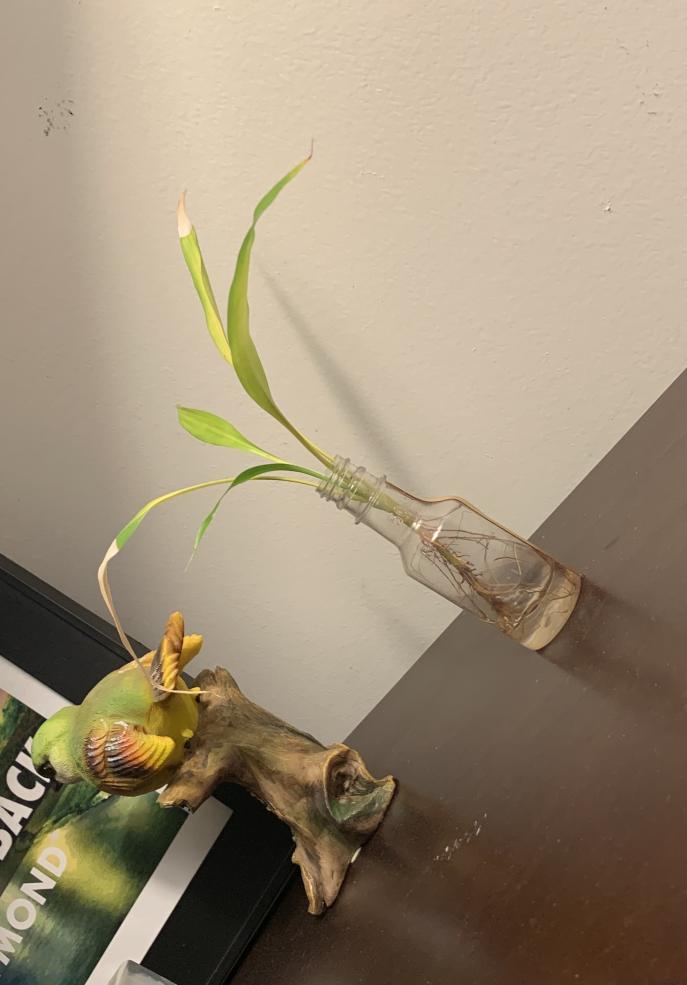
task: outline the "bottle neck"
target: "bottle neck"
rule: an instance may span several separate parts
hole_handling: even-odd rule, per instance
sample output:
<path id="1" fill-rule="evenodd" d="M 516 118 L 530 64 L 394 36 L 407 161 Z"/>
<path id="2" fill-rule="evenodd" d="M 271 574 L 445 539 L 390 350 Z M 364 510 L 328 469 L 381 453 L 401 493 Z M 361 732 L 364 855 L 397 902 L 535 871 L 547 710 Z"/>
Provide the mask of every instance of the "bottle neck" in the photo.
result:
<path id="1" fill-rule="evenodd" d="M 388 482 L 385 476 L 375 476 L 363 468 L 353 465 L 349 459 L 337 456 L 334 460 L 330 473 L 320 482 L 316 492 L 326 501 L 335 503 L 338 509 L 348 512 L 357 524 L 361 522 L 398 546 L 403 542 L 415 522 L 417 502 L 413 498 Z"/>
<path id="2" fill-rule="evenodd" d="M 386 485 L 386 476 L 376 477 L 363 468 L 353 465 L 349 459 L 337 455 L 333 462 L 330 473 L 322 480 L 317 488 L 317 492 L 325 501 L 332 502 L 341 510 L 345 510 L 353 516 L 356 523 L 360 523 L 376 505 Z"/>

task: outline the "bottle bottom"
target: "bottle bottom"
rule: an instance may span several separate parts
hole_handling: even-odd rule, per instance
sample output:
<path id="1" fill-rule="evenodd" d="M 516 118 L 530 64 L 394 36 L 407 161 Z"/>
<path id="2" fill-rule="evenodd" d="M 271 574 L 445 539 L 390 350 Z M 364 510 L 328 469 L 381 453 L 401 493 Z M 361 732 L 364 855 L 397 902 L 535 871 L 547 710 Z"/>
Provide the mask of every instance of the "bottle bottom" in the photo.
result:
<path id="1" fill-rule="evenodd" d="M 575 608 L 581 591 L 582 577 L 576 572 L 556 562 L 553 575 L 545 593 L 531 612 L 525 615 L 518 625 L 505 631 L 507 635 L 522 645 L 533 650 L 541 650 L 553 640 L 564 627 Z"/>

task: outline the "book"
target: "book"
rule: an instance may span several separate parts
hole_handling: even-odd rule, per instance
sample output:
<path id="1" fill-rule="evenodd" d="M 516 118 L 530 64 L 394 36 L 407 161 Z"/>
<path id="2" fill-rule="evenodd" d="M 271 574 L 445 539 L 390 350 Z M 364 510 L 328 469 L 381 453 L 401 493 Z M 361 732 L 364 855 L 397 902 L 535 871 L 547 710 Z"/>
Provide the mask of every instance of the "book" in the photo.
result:
<path id="1" fill-rule="evenodd" d="M 0 691 L 0 985 L 105 985 L 123 960 L 142 958 L 231 813 L 223 805 L 211 801 L 189 820 L 183 812 L 159 808 L 156 793 L 135 797 L 113 797 L 84 782 L 55 789 L 34 770 L 30 755 L 32 738 L 42 721 L 65 702 L 27 674 L 0 658 L 0 674 L 5 689 Z"/>

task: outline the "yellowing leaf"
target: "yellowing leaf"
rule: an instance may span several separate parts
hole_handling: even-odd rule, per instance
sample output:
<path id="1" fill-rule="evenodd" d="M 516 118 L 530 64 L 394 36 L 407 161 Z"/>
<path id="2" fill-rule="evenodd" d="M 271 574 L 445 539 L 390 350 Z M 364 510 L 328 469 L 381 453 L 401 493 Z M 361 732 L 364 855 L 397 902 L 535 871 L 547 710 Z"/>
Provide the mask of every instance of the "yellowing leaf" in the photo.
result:
<path id="1" fill-rule="evenodd" d="M 232 364 L 232 355 L 203 259 L 195 229 L 192 227 L 185 210 L 185 195 L 181 194 L 177 211 L 181 250 L 202 305 L 208 330 L 218 350 L 230 365 Z"/>
<path id="2" fill-rule="evenodd" d="M 172 499 L 188 493 L 214 486 L 223 485 L 233 480 L 230 478 L 220 478 L 178 489 L 157 497 L 145 504 L 120 531 L 113 542 L 117 549 L 121 550 L 134 533 L 140 524 L 152 509 Z"/>

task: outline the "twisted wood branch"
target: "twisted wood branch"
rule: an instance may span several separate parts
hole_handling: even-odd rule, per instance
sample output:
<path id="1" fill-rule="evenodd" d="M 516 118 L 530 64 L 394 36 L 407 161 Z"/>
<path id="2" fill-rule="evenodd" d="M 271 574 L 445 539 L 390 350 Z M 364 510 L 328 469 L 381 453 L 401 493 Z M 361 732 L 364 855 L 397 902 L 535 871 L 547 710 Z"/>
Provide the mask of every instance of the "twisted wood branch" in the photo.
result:
<path id="1" fill-rule="evenodd" d="M 320 914 L 335 901 L 350 864 L 360 848 L 381 823 L 395 791 L 395 780 L 389 776 L 379 780 L 371 776 L 358 752 L 340 743 L 327 748 L 311 736 L 298 730 L 247 699 L 226 669 L 204 670 L 195 682 L 206 693 L 199 696 L 200 708 L 199 727 L 184 760 L 159 800 L 162 806 L 179 806 L 191 812 L 210 796 L 220 783 L 228 781 L 240 784 L 290 826 L 296 847 L 291 859 L 300 867 L 311 913 Z"/>

